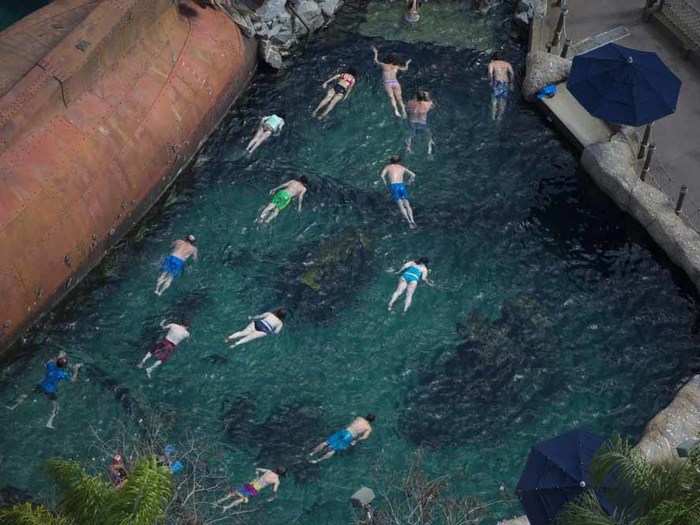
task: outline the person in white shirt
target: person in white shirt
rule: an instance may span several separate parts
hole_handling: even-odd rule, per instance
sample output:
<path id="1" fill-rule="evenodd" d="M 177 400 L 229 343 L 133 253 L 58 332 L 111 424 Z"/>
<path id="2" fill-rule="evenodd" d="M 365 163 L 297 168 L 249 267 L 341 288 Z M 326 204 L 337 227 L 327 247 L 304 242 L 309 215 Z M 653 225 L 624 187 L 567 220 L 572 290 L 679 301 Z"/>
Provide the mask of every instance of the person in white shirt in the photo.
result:
<path id="1" fill-rule="evenodd" d="M 156 359 L 155 363 L 146 369 L 146 374 L 150 379 L 153 370 L 169 360 L 178 345 L 184 340 L 190 337 L 187 323 L 179 324 L 174 323 L 166 324 L 162 321 L 160 327 L 168 331 L 164 338 L 156 344 L 155 348 L 147 353 L 139 364 L 137 368 L 143 368 L 147 360 L 153 357 Z"/>
<path id="2" fill-rule="evenodd" d="M 278 136 L 285 124 L 284 119 L 276 114 L 272 114 L 261 119 L 258 129 L 246 148 L 246 152 L 250 155 L 261 145 L 273 135 Z"/>

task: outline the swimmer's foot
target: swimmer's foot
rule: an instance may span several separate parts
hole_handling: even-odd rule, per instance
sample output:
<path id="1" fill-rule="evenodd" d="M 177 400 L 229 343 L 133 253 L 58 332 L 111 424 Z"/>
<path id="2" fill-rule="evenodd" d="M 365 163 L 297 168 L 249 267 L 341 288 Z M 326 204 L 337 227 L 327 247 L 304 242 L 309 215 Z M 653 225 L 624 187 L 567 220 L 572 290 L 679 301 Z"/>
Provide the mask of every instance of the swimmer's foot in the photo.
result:
<path id="1" fill-rule="evenodd" d="M 139 369 L 143 369 L 144 365 L 143 363 L 139 363 L 139 364 L 135 366 Z"/>
<path id="2" fill-rule="evenodd" d="M 414 222 L 410 223 L 409 224 L 409 228 L 411 229 L 415 229 L 417 228 L 417 224 Z"/>
<path id="3" fill-rule="evenodd" d="M 150 368 L 147 368 L 146 370 L 146 374 L 149 380 L 150 378 L 151 380 L 151 376 L 152 372 Z"/>
<path id="4" fill-rule="evenodd" d="M 50 421 L 44 426 L 48 429 L 55 430 L 55 428 L 52 421 Z"/>
<path id="5" fill-rule="evenodd" d="M 397 118 L 402 118 L 400 112 L 399 114 L 398 110 L 395 110 L 394 113 Z"/>

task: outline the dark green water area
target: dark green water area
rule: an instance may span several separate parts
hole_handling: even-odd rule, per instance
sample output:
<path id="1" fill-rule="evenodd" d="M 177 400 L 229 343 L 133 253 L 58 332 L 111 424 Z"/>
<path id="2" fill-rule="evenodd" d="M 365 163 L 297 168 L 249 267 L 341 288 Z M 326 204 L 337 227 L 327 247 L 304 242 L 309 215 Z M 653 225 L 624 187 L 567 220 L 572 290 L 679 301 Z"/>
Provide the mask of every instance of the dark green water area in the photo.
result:
<path id="1" fill-rule="evenodd" d="M 3 0 L 0 6 L 0 31 L 34 11 L 50 3 L 50 0 Z"/>
<path id="2" fill-rule="evenodd" d="M 351 514 L 348 497 L 363 484 L 377 488 L 376 469 L 405 469 L 413 453 L 422 448 L 428 472 L 454 476 L 452 491 L 497 501 L 514 488 L 532 443 L 580 425 L 607 436 L 619 432 L 635 437 L 698 366 L 698 300 L 688 280 L 665 258 L 642 229 L 614 206 L 579 169 L 576 156 L 516 90 L 502 122 L 491 121 L 486 69 L 491 52 L 498 47 L 520 70 L 526 50 L 510 36 L 509 3 L 482 18 L 460 4 L 425 4 L 425 24 L 434 24 L 434 42 L 399 25 L 400 3 L 347 4 L 332 27 L 313 38 L 283 73 L 262 71 L 171 190 L 88 278 L 17 346 L 17 356 L 0 375 L 0 406 L 11 403 L 41 380 L 44 362 L 62 349 L 85 364 L 79 383 L 60 385 L 61 410 L 54 432 L 43 428 L 51 406 L 38 396 L 13 412 L 0 408 L 0 487 L 12 485 L 47 500 L 54 494 L 41 469 L 46 458 L 72 457 L 101 472 L 109 460 L 99 442 L 123 435 L 138 441 L 147 421 L 158 421 L 161 437 L 176 444 L 193 437 L 207 443 L 209 469 L 228 484 L 250 480 L 255 466 L 290 468 L 274 503 L 255 502 L 250 524 L 348 524 Z M 422 142 L 404 163 L 419 175 L 410 193 L 419 229 L 409 231 L 377 176 L 390 155 L 402 151 L 407 127 L 392 114 L 370 51 L 371 44 L 414 60 L 401 78 L 406 93 L 423 86 L 439 103 L 430 120 L 438 148 L 430 159 Z M 376 412 L 375 434 L 365 443 L 317 467 L 304 462 L 307 450 L 356 415 Z M 387 313 L 386 303 L 397 282 L 391 271 L 420 254 L 430 257 L 436 288 L 419 287 L 409 313 Z M 160 321 L 189 318 L 193 337 L 149 380 L 135 365 L 161 335 Z M 197 235 L 202 256 L 160 299 L 152 294 L 161 261 L 172 241 L 189 233 Z M 272 187 L 302 173 L 313 181 L 301 214 L 287 209 L 270 227 L 253 224 Z M 282 304 L 291 311 L 283 333 L 231 350 L 222 341 L 251 315 Z M 356 91 L 321 124 L 309 116 L 323 94 L 320 84 L 343 66 L 354 66 L 360 73 Z M 242 153 L 260 118 L 274 112 L 284 116 L 288 126 L 248 160 Z M 518 512 L 517 502 L 495 505 L 495 513 Z"/>

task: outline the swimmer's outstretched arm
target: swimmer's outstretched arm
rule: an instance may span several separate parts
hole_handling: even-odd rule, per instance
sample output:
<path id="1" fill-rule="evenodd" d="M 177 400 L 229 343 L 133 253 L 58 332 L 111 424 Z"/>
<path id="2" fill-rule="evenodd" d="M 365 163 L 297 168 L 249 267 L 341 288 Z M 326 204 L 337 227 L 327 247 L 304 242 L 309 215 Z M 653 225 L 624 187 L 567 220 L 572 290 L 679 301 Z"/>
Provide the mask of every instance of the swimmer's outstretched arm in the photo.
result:
<path id="1" fill-rule="evenodd" d="M 410 262 L 405 263 L 399 270 L 394 273 L 398 274 L 402 274 L 401 273 L 412 265 L 413 261 L 408 261 Z"/>
<path id="2" fill-rule="evenodd" d="M 372 45 L 372 49 L 374 54 L 374 63 L 378 65 L 382 66 L 386 65 L 384 63 L 378 60 L 378 51 L 376 47 Z"/>
<path id="3" fill-rule="evenodd" d="M 291 182 L 292 181 L 288 181 L 274 188 L 269 192 L 270 194 L 271 195 L 282 189 L 287 187 Z"/>
<path id="4" fill-rule="evenodd" d="M 347 89 L 347 90 L 345 95 L 342 100 L 346 100 L 354 88 L 354 84 Z"/>
<path id="5" fill-rule="evenodd" d="M 388 183 L 386 179 L 386 176 L 388 172 L 388 168 L 386 167 L 384 167 L 380 175 L 381 178 L 385 185 L 385 187 Z"/>
<path id="6" fill-rule="evenodd" d="M 406 173 L 408 173 L 410 178 L 409 183 L 409 184 L 414 182 L 416 177 L 416 174 L 410 170 L 409 169 L 405 169 Z"/>
<path id="7" fill-rule="evenodd" d="M 298 212 L 301 212 L 302 210 L 302 204 L 304 196 L 306 192 L 306 189 L 303 189 L 300 193 L 298 197 Z"/>
<path id="8" fill-rule="evenodd" d="M 427 285 L 432 287 L 435 286 L 435 283 L 431 280 L 428 278 L 428 274 L 429 270 L 425 269 L 427 270 L 422 274 L 422 279 Z"/>
<path id="9" fill-rule="evenodd" d="M 192 256 L 193 260 L 196 261 L 198 260 L 198 250 L 196 247 L 193 249 Z"/>
<path id="10" fill-rule="evenodd" d="M 72 372 L 70 381 L 73 383 L 77 381 L 78 379 L 79 372 L 80 368 L 84 365 L 82 363 L 78 363 L 72 366 L 73 374 Z"/>
<path id="11" fill-rule="evenodd" d="M 326 88 L 329 83 L 339 78 L 340 76 L 340 74 L 338 74 L 331 77 L 323 83 L 322 87 L 325 88 Z"/>
<path id="12" fill-rule="evenodd" d="M 404 66 L 399 66 L 396 68 L 400 71 L 407 71 L 412 60 L 413 59 L 408 59 Z"/>

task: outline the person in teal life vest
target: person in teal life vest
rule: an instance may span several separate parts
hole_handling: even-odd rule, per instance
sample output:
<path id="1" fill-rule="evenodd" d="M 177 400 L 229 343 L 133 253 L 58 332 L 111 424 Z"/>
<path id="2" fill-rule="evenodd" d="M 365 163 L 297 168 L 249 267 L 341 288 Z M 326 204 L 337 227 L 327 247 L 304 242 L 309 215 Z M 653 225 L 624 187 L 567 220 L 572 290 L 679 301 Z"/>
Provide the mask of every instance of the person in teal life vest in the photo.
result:
<path id="1" fill-rule="evenodd" d="M 261 145 L 273 135 L 278 136 L 285 124 L 284 119 L 276 114 L 272 114 L 261 119 L 260 123 L 253 138 L 251 140 L 246 148 L 246 152 L 250 155 Z"/>
<path id="2" fill-rule="evenodd" d="M 77 381 L 79 372 L 82 365 L 79 363 L 72 366 L 72 374 L 69 369 L 68 364 L 68 358 L 65 352 L 61 352 L 55 359 L 47 361 L 45 364 L 46 371 L 43 379 L 35 388 L 35 392 L 43 394 L 46 398 L 52 402 L 52 412 L 46 424 L 46 428 L 54 429 L 53 423 L 59 411 L 58 397 L 58 387 L 60 382 L 66 380 L 73 382 Z M 13 406 L 7 408 L 11 410 L 16 409 L 19 405 L 27 399 L 28 395 L 24 393 Z"/>
<path id="3" fill-rule="evenodd" d="M 414 293 L 420 280 L 433 287 L 434 283 L 428 279 L 428 269 L 429 259 L 425 256 L 406 262 L 397 273 L 401 275 L 397 287 L 392 296 L 387 309 L 391 312 L 394 304 L 405 291 L 405 297 L 404 312 L 406 312 L 412 303 Z"/>

